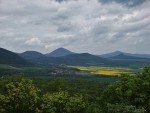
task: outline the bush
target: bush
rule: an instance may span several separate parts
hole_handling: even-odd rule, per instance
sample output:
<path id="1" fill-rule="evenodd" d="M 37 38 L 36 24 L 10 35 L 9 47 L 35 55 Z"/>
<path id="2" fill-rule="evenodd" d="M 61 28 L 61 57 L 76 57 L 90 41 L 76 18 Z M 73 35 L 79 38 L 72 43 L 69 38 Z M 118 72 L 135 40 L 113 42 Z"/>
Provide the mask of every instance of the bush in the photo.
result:
<path id="1" fill-rule="evenodd" d="M 23 79 L 19 82 L 12 82 L 6 85 L 6 94 L 0 95 L 0 100 L 1 110 L 2 108 L 1 112 L 3 111 L 5 113 L 35 113 L 37 105 L 39 99 L 38 95 L 39 89 L 38 89 L 33 85 L 31 80 L 27 80 Z"/>
<path id="2" fill-rule="evenodd" d="M 106 103 L 116 104 L 117 103 L 124 103 L 126 105 L 132 105 L 138 108 L 143 107 L 146 111 L 146 113 L 149 113 L 150 111 L 150 95 L 149 97 L 150 91 L 150 67 L 145 67 L 143 72 L 141 73 L 137 73 L 134 75 L 127 75 L 125 74 L 121 76 L 120 80 L 111 85 L 107 88 L 103 94 L 103 99 L 104 99 Z"/>
<path id="3" fill-rule="evenodd" d="M 108 102 L 107 107 L 107 113 L 143 113 L 146 111 L 142 108 L 138 109 L 134 106 L 130 105 L 127 106 L 123 104 L 109 104 Z"/>
<path id="4" fill-rule="evenodd" d="M 66 92 L 57 92 L 59 93 L 54 93 L 52 94 L 48 93 L 44 95 L 43 95 L 41 108 L 41 112 L 44 113 L 84 113 L 86 109 L 84 108 L 86 108 L 86 104 L 83 99 L 82 96 L 71 96 Z"/>

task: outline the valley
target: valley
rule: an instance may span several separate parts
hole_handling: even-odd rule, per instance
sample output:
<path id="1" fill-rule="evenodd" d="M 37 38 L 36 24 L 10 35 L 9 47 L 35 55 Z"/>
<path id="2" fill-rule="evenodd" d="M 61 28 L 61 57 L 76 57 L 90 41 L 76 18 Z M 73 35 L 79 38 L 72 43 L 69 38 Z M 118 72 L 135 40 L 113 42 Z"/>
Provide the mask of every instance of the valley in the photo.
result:
<path id="1" fill-rule="evenodd" d="M 150 30 L 150 0 L 0 0 L 0 113 L 150 113 Z"/>
<path id="2" fill-rule="evenodd" d="M 150 58 L 140 57 L 130 56 L 126 54 L 121 53 L 114 56 L 106 57 L 108 58 L 97 55 L 95 55 L 88 53 L 78 53 L 72 52 L 66 49 L 60 48 L 56 49 L 49 54 L 43 54 L 39 52 L 35 51 L 28 51 L 21 53 L 15 53 L 6 49 L 0 48 L 0 103 L 2 103 L 0 107 L 0 113 L 9 113 L 13 110 L 11 108 L 15 109 L 14 113 L 19 111 L 24 113 L 37 113 L 36 109 L 42 112 L 39 113 L 50 113 L 45 106 L 49 105 L 48 109 L 54 107 L 57 110 L 53 113 L 59 113 L 63 112 L 65 107 L 66 111 L 63 113 L 70 113 L 70 111 L 74 113 L 107 113 L 114 113 L 109 110 L 111 109 L 116 113 L 116 109 L 120 109 L 118 113 L 122 113 L 122 109 L 127 110 L 125 109 L 131 108 L 130 113 L 137 113 L 136 111 L 140 111 L 139 113 L 150 113 L 142 111 L 150 109 L 145 106 L 149 103 L 147 102 L 149 95 L 149 83 L 150 78 L 149 73 L 150 67 L 145 65 L 150 65 Z M 28 105 L 29 100 L 34 110 L 30 110 L 30 105 Z M 144 96 L 143 101 L 141 104 L 141 95 Z M 24 107 L 30 111 L 30 112 L 25 111 Z M 15 108 L 17 104 L 19 107 Z M 78 105 L 82 106 L 80 109 Z M 26 103 L 23 106 L 22 103 Z M 119 105 L 115 103 L 120 103 Z M 140 107 L 135 105 L 140 105 Z M 43 106 L 43 109 L 40 108 Z M 68 112 L 68 108 L 70 109 Z M 61 106 L 62 104 L 63 108 Z"/>
<path id="3" fill-rule="evenodd" d="M 0 75 L 9 74 L 23 73 L 27 76 L 41 76 L 68 75 L 72 75 L 79 76 L 77 75 L 84 76 L 94 76 L 98 75 L 105 76 L 118 76 L 123 73 L 132 74 L 136 72 L 140 71 L 140 68 L 146 65 L 150 65 L 150 58 L 146 58 L 148 57 L 148 55 L 144 55 L 147 56 L 142 58 L 137 56 L 132 56 L 132 55 L 128 53 L 118 52 L 110 53 L 103 55 L 99 56 L 97 55 L 93 55 L 89 53 L 76 53 L 71 51 L 64 48 L 59 48 L 55 50 L 48 54 L 43 54 L 39 52 L 35 51 L 28 51 L 21 53 L 16 53 L 0 48 L 0 54 L 1 52 L 0 59 Z"/>

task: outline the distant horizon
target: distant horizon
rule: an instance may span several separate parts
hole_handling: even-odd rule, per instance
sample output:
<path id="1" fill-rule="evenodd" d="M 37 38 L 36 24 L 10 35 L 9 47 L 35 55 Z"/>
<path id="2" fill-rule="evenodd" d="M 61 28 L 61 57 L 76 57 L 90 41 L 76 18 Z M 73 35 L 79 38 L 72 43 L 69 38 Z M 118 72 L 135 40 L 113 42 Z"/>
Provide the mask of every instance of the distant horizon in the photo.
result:
<path id="1" fill-rule="evenodd" d="M 43 53 L 39 51 L 33 50 L 28 50 L 20 52 L 13 51 L 2 47 L 0 47 L 1 48 L 2 48 L 15 53 L 19 53 L 18 54 L 30 51 L 33 52 L 31 51 L 36 52 L 38 52 L 44 54 L 48 54 L 58 49 L 62 48 L 70 51 L 74 53 L 80 54 L 84 53 L 88 53 L 94 55 L 103 55 L 116 52 L 128 53 L 133 54 L 141 54 L 150 55 L 150 53 L 145 53 L 147 54 L 143 53 L 132 53 L 123 51 L 117 50 L 112 51 L 100 54 L 96 53 L 98 54 L 95 54 L 87 52 L 76 52 L 66 48 L 62 47 L 57 48 L 47 53 Z"/>

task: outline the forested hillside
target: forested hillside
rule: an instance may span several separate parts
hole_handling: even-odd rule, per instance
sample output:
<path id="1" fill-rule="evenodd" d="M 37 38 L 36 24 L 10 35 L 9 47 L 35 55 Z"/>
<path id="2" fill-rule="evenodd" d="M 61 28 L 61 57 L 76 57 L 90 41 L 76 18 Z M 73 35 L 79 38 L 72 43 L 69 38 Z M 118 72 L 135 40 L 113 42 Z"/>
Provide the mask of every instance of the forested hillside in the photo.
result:
<path id="1" fill-rule="evenodd" d="M 0 79 L 0 113 L 150 113 L 150 98 L 149 94 L 150 90 L 150 67 L 144 67 L 143 72 L 134 74 L 135 75 L 123 74 L 119 79 L 119 80 L 114 83 L 110 82 L 102 82 L 82 79 L 78 80 L 72 79 L 68 79 L 56 77 L 50 79 L 42 78 L 27 78 L 22 75 L 8 76 L 2 76 Z"/>
<path id="2" fill-rule="evenodd" d="M 17 54 L 8 50 L 1 48 L 0 49 L 0 64 L 11 64 L 16 65 L 14 64 L 19 65 L 29 65 L 32 64 L 28 62 L 28 61 L 21 57 Z"/>

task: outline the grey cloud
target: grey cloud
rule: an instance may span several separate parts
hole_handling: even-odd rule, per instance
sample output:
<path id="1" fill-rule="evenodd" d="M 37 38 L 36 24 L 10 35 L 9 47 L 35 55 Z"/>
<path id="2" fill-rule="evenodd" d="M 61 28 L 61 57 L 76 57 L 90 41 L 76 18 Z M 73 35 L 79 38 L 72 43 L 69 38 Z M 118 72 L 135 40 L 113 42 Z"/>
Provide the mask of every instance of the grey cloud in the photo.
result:
<path id="1" fill-rule="evenodd" d="M 107 25 L 98 24 L 98 26 L 95 26 L 95 27 L 92 32 L 93 32 L 95 36 L 101 35 L 107 33 L 111 32 L 110 31 L 110 27 L 111 26 Z"/>
<path id="2" fill-rule="evenodd" d="M 57 30 L 59 32 L 63 32 L 71 30 L 69 27 L 70 26 L 65 25 L 64 26 L 60 26 Z"/>
<path id="3" fill-rule="evenodd" d="M 139 0 L 132 0 L 133 4 L 134 4 L 132 8 L 127 8 L 129 7 L 129 0 L 113 0 L 110 1 L 106 0 L 89 0 L 68 0 L 68 2 L 63 2 L 63 0 L 43 0 L 45 1 L 37 0 L 14 0 L 14 2 L 7 0 L 2 0 L 0 7 L 0 46 L 17 52 L 22 52 L 26 50 L 34 50 L 46 53 L 55 49 L 62 46 L 66 47 L 76 52 L 88 52 L 96 54 L 108 52 L 120 49 L 120 50 L 132 52 L 141 52 L 150 53 L 150 50 L 146 47 L 150 41 L 149 35 L 150 36 L 149 30 L 150 28 L 150 14 L 149 9 L 150 2 L 145 0 L 143 2 Z M 128 6 L 128 7 L 124 7 L 123 5 Z M 142 51 L 143 48 L 146 51 Z M 115 2 L 111 4 L 112 1 Z"/>
<path id="4" fill-rule="evenodd" d="M 147 0 L 97 0 L 100 2 L 105 4 L 106 3 L 110 3 L 114 2 L 122 4 L 126 6 L 131 7 L 137 6 L 142 4 Z"/>
<path id="5" fill-rule="evenodd" d="M 148 0 L 98 0 L 99 2 L 104 4 L 111 3 L 115 2 L 126 6 L 129 7 L 134 7 L 142 4 Z M 61 3 L 65 1 L 68 1 L 69 3 L 69 0 L 55 0 L 60 3 Z M 78 0 L 73 0 L 76 1 Z"/>
<path id="6" fill-rule="evenodd" d="M 55 0 L 60 3 L 64 1 L 68 1 L 66 0 Z"/>

